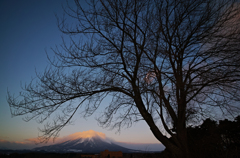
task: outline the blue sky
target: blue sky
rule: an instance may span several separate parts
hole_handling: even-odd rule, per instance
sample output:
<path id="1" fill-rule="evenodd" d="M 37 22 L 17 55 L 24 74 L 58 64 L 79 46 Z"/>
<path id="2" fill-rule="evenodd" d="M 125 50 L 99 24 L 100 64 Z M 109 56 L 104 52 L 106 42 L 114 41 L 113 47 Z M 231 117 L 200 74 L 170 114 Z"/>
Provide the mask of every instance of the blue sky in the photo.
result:
<path id="1" fill-rule="evenodd" d="M 9 142 L 21 142 L 31 138 L 35 138 L 40 134 L 37 127 L 43 127 L 43 124 L 38 124 L 33 120 L 29 122 L 24 122 L 21 117 L 17 117 L 11 118 L 10 109 L 6 100 L 7 90 L 17 95 L 21 90 L 21 84 L 29 83 L 31 78 L 35 77 L 35 70 L 38 72 L 43 72 L 44 68 L 48 65 L 47 57 L 45 51 L 51 53 L 50 48 L 62 43 L 61 37 L 62 35 L 58 29 L 55 14 L 61 16 L 63 12 L 62 5 L 66 5 L 66 0 L 1 0 L 0 3 L 0 81 L 0 141 L 3 140 Z M 117 141 L 135 143 L 158 143 L 145 122 L 141 122 L 134 125 L 128 129 L 122 129 L 121 134 L 115 134 L 116 130 L 109 131 L 98 126 L 94 115 L 86 120 L 76 115 L 74 118 L 74 125 L 67 126 L 60 132 L 60 137 L 68 135 L 77 132 L 92 130 L 105 133 L 107 137 L 109 137 Z"/>

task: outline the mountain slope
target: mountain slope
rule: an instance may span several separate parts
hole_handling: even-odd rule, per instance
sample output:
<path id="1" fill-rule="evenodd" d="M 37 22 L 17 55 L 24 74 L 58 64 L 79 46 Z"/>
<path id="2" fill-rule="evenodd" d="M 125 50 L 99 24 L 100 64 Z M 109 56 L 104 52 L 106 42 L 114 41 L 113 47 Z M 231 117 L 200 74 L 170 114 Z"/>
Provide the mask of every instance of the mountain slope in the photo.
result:
<path id="1" fill-rule="evenodd" d="M 106 141 L 100 137 L 96 135 L 95 136 L 84 138 L 79 138 L 71 140 L 66 141 L 62 143 L 59 143 L 54 145 L 46 146 L 35 148 L 32 150 L 38 151 L 42 150 L 50 152 L 60 152 L 58 153 L 67 152 L 72 152 L 91 153 L 99 153 L 102 151 L 106 150 L 106 149 L 110 151 L 122 151 L 123 153 L 136 152 L 138 151 L 136 150 L 128 149 L 112 143 Z"/>

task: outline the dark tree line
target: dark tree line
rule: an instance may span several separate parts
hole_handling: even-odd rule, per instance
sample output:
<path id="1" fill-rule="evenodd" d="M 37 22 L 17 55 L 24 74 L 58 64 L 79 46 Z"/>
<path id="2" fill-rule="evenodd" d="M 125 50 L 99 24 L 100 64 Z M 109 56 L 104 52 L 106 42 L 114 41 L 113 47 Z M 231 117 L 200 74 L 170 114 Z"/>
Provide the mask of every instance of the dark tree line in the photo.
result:
<path id="1" fill-rule="evenodd" d="M 240 157 L 240 115 L 239 115 L 232 121 L 227 119 L 218 121 L 218 122 L 208 118 L 203 121 L 203 123 L 197 126 L 191 126 L 187 127 L 188 137 L 188 141 L 190 149 L 193 153 L 193 157 L 198 158 L 235 158 Z M 171 157 L 168 150 L 167 149 L 163 152 L 162 152 L 160 157 Z"/>
<path id="2" fill-rule="evenodd" d="M 227 158 L 236 157 L 240 157 L 240 116 L 236 117 L 234 121 L 226 120 L 228 119 L 222 120 L 220 120 L 219 123 L 210 119 L 206 119 L 200 126 L 194 127 L 190 127 L 188 128 L 189 140 L 189 145 L 194 154 L 195 154 L 194 157 L 204 157 L 213 158 L 218 157 Z"/>
<path id="3" fill-rule="evenodd" d="M 194 153 L 189 145 L 188 131 L 187 126 L 209 117 L 215 120 L 214 116 L 223 117 L 235 116 L 239 114 L 240 88 L 240 49 L 239 45 L 240 37 L 239 21 L 240 15 L 239 3 L 234 0 L 89 0 L 85 1 L 75 0 L 75 6 L 70 6 L 65 10 L 67 17 L 59 18 L 59 28 L 64 34 L 69 35 L 70 42 L 63 41 L 62 45 L 53 49 L 55 57 L 49 59 L 52 66 L 47 68 L 43 74 L 37 74 L 37 79 L 26 85 L 18 97 L 8 94 L 8 100 L 13 116 L 27 115 L 26 120 L 35 119 L 41 123 L 48 119 L 54 113 L 59 113 L 52 122 L 46 124 L 42 130 L 43 134 L 40 140 L 47 141 L 52 137 L 58 136 L 60 130 L 71 122 L 72 117 L 77 114 L 79 109 L 84 109 L 83 117 L 91 116 L 99 107 L 101 103 L 107 96 L 111 96 L 112 100 L 98 120 L 101 126 L 119 129 L 123 127 L 129 127 L 134 123 L 141 120 L 145 121 L 156 138 L 172 153 L 172 157 L 179 157 L 190 158 Z"/>

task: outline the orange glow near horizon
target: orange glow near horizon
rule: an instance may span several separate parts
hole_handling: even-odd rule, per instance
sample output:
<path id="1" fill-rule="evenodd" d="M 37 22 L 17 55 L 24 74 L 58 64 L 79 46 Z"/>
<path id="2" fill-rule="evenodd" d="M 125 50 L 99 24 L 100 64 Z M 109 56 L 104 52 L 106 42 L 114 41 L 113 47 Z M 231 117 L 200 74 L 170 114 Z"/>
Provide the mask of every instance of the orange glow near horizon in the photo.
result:
<path id="1" fill-rule="evenodd" d="M 88 131 L 77 132 L 72 134 L 61 137 L 59 137 L 54 141 L 49 140 L 46 144 L 40 143 L 38 137 L 25 139 L 22 141 L 12 141 L 0 138 L 0 146 L 1 146 L 12 149 L 31 149 L 31 148 L 43 146 L 47 144 L 48 145 L 52 145 L 60 143 L 64 143 L 64 142 L 73 140 L 81 138 L 86 139 L 94 137 L 98 137 L 104 141 L 111 143 L 115 143 L 118 145 L 123 146 L 129 148 L 137 149 L 149 147 L 150 147 L 155 149 L 158 144 L 158 148 L 162 148 L 161 143 L 155 143 L 145 142 L 143 141 L 142 143 L 135 141 L 134 143 L 131 139 L 133 138 L 131 137 L 127 139 L 131 142 L 129 142 L 122 139 L 121 141 L 115 141 L 115 140 L 108 137 L 103 133 L 92 130 L 88 130 Z"/>
<path id="2" fill-rule="evenodd" d="M 90 131 L 77 132 L 64 137 L 57 138 L 56 141 L 57 142 L 52 142 L 50 140 L 47 144 L 51 145 L 52 144 L 64 142 L 70 140 L 72 140 L 80 138 L 89 138 L 97 136 L 103 139 L 106 139 L 106 135 L 105 134 L 101 132 L 97 132 L 93 130 L 88 130 Z M 24 144 L 35 144 L 39 142 L 39 138 L 32 138 L 24 139 L 24 141 L 10 141 L 3 139 L 0 138 L 0 143 L 7 143 Z"/>
<path id="3" fill-rule="evenodd" d="M 19 141 L 10 141 L 2 139 L 0 139 L 0 142 L 3 143 L 9 143 L 22 144 L 29 144 L 27 142 Z"/>

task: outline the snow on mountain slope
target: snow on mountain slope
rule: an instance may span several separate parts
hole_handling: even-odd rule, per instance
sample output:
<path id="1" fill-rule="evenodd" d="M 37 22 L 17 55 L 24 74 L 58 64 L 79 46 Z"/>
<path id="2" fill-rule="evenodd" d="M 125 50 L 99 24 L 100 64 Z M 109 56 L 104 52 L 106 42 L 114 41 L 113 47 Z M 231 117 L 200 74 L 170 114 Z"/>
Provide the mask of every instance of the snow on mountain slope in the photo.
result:
<path id="1" fill-rule="evenodd" d="M 89 131 L 81 132 L 80 132 L 70 135 L 71 136 L 67 138 L 69 139 L 64 141 L 63 142 L 52 145 L 35 148 L 33 149 L 38 151 L 43 150 L 50 152 L 73 152 L 92 153 L 99 153 L 107 149 L 110 151 L 121 151 L 125 153 L 131 152 L 135 152 L 131 149 L 128 149 L 121 146 L 117 145 L 113 143 L 108 139 L 106 138 L 105 134 L 104 134 L 100 132 L 96 132 L 92 130 Z"/>

